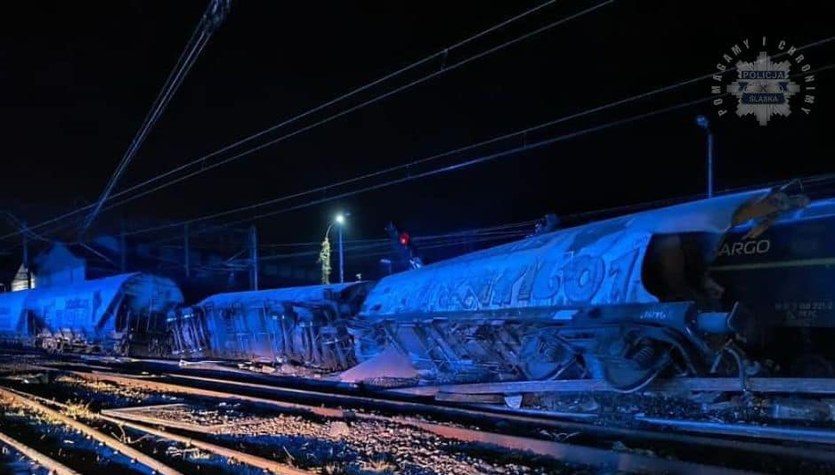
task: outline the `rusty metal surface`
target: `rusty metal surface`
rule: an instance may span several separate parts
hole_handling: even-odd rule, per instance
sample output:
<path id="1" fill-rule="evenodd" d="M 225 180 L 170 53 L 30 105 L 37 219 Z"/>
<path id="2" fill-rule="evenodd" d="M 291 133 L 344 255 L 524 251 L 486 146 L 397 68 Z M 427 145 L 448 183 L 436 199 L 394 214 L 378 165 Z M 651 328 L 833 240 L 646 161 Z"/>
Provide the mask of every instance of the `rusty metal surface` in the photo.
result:
<path id="1" fill-rule="evenodd" d="M 396 315 L 538 307 L 576 306 L 594 304 L 649 303 L 659 300 L 645 289 L 641 276 L 643 260 L 652 235 L 693 232 L 715 233 L 718 237 L 728 229 L 740 210 L 747 209 L 749 204 L 767 196 L 770 190 L 759 190 L 688 203 L 611 219 L 533 237 L 384 278 L 370 293 L 363 306 L 362 316 L 370 318 Z"/>

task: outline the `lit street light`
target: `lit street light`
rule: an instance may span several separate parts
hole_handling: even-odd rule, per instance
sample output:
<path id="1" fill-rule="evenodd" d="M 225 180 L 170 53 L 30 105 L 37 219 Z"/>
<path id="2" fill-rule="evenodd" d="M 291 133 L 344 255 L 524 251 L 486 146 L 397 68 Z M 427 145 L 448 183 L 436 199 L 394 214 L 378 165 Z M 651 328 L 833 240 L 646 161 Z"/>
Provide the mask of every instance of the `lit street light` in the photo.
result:
<path id="1" fill-rule="evenodd" d="M 338 229 L 339 231 L 338 238 L 340 270 L 340 283 L 344 283 L 344 256 L 343 237 L 343 233 L 345 221 L 346 217 L 350 216 L 350 213 L 341 213 L 336 216 L 336 223 L 339 225 Z"/>

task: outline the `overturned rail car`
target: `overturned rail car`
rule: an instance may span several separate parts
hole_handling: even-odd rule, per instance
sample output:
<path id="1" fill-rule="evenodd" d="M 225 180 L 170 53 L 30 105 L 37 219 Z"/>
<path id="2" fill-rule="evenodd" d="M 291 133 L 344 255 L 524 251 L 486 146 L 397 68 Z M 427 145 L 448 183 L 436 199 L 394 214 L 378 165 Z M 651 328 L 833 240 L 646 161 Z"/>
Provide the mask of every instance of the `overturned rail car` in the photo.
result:
<path id="1" fill-rule="evenodd" d="M 174 340 L 174 356 L 182 358 L 215 358 L 256 361 L 270 363 L 295 363 L 327 371 L 343 370 L 356 364 L 348 328 L 349 321 L 357 312 L 370 284 L 366 282 L 312 286 L 258 291 L 234 292 L 215 295 L 179 312 L 168 320 L 168 328 Z"/>
<path id="2" fill-rule="evenodd" d="M 57 352 L 98 352 L 122 355 L 147 356 L 164 356 L 170 354 L 171 350 L 165 324 L 166 315 L 183 304 L 183 297 L 177 285 L 169 279 L 142 273 L 131 273 L 66 285 L 0 294 L 0 338 L 5 342 Z"/>
<path id="3" fill-rule="evenodd" d="M 410 356 L 426 377 L 443 382 L 592 377 L 605 379 L 617 391 L 637 391 L 662 372 L 674 374 L 744 373 L 753 371 L 743 347 L 755 338 L 746 333 L 758 327 L 757 306 L 745 304 L 758 295 L 725 293 L 708 269 L 725 244 L 728 231 L 747 223 L 747 230 L 737 232 L 732 238 L 752 239 L 791 210 L 802 209 L 809 200 L 788 194 L 785 189 L 766 189 L 714 198 L 615 218 L 533 237 L 384 278 L 370 291 L 353 328 L 358 359 L 369 359 L 391 344 Z"/>
<path id="4" fill-rule="evenodd" d="M 757 331 L 748 332 L 750 341 L 746 342 L 752 357 L 761 360 L 771 359 L 781 366 L 780 371 L 793 375 L 812 377 L 817 376 L 834 377 L 835 342 L 835 198 L 811 202 L 807 207 L 782 215 L 756 236 L 749 236 L 753 226 L 749 223 L 731 231 L 717 251 L 717 255 L 710 268 L 710 274 L 723 290 L 724 306 L 730 305 L 732 299 L 741 302 L 751 314 L 756 316 Z"/>

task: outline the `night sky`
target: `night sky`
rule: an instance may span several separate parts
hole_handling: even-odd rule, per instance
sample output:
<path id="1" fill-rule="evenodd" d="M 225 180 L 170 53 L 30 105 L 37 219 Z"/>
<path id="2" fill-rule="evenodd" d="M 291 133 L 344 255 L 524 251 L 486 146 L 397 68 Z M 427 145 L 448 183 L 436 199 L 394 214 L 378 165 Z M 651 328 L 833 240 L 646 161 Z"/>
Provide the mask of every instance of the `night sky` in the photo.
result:
<path id="1" fill-rule="evenodd" d="M 106 226 L 119 216 L 182 220 L 300 191 L 455 148 L 708 73 L 732 45 L 749 36 L 801 45 L 835 35 L 835 1 L 672 1 L 621 0 L 291 139 L 109 212 L 96 224 Z M 695 115 L 708 114 L 716 132 L 716 186 L 721 189 L 835 171 L 835 68 L 817 75 L 818 94 L 811 114 L 776 117 L 763 128 L 751 117 L 717 116 L 710 102 L 461 170 L 257 220 L 263 243 L 318 241 L 336 210 L 351 210 L 350 238 L 381 238 L 386 221 L 395 220 L 418 236 L 534 219 L 548 212 L 563 214 L 695 194 L 704 191 L 705 133 L 694 124 Z M 3 165 L 1 196 L 7 210 L 38 203 L 60 212 L 97 199 L 206 8 L 207 0 L 149 1 L 111 2 L 16 2 L 0 16 L 0 112 Z M 231 14 L 216 32 L 116 189 L 134 184 L 266 128 L 426 56 L 543 2 L 539 1 L 299 2 L 233 0 Z M 531 134 L 531 142 L 711 95 L 709 79 L 676 90 Z M 590 1 L 565 0 L 448 55 L 448 65 L 596 4 Z M 304 126 L 440 68 L 438 60 L 295 125 Z M 805 52 L 814 68 L 835 63 L 835 41 Z M 219 223 L 329 196 L 323 193 L 223 219 Z M 469 153 L 437 164 L 446 164 L 480 155 Z M 268 140 L 295 129 L 291 127 L 267 135 Z"/>

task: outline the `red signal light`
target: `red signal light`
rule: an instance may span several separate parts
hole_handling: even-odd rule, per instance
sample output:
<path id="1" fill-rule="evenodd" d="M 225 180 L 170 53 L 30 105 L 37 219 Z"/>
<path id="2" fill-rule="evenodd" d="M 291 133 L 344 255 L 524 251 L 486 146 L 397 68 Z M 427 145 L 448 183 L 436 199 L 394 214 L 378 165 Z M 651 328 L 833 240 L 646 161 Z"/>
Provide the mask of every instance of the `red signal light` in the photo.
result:
<path id="1" fill-rule="evenodd" d="M 399 239 L 400 244 L 404 246 L 408 245 L 410 241 L 410 237 L 408 233 L 406 232 L 402 232 Z"/>

